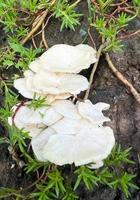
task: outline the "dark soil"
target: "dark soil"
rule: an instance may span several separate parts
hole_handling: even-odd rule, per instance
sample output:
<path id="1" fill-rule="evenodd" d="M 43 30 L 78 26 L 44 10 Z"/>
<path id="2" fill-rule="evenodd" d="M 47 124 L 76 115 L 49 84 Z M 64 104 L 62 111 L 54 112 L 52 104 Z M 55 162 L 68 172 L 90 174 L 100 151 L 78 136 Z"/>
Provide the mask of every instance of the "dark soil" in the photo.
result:
<path id="1" fill-rule="evenodd" d="M 136 164 L 127 167 L 127 171 L 132 173 L 137 174 L 136 182 L 140 187 L 140 178 L 139 180 L 140 172 L 140 107 L 126 88 L 114 76 L 108 67 L 105 61 L 104 57 L 102 57 L 95 76 L 90 95 L 90 98 L 94 104 L 95 103 L 100 101 L 108 103 L 112 106 L 106 114 L 113 120 L 108 124 L 113 128 L 117 143 L 119 143 L 125 148 L 132 147 L 131 158 Z M 113 62 L 117 68 L 132 83 L 140 93 L 140 34 L 139 36 L 131 37 L 122 41 L 124 45 L 124 52 L 117 54 L 111 52 L 111 57 Z M 88 36 L 87 31 L 88 27 L 87 18 L 87 14 L 88 12 L 85 3 L 81 3 L 78 11 L 85 14 L 81 20 L 81 26 L 77 27 L 75 32 L 69 30 L 65 30 L 62 32 L 60 32 L 60 23 L 56 20 L 52 20 L 51 18 L 46 30 L 46 35 L 47 41 L 49 46 L 59 43 L 63 43 L 72 44 L 76 45 L 82 42 L 86 43 L 91 44 L 90 38 Z M 6 187 L 19 188 L 29 185 L 32 181 L 32 177 L 26 175 L 23 170 L 16 166 L 10 155 L 7 149 L 7 145 L 0 145 L 0 150 L 1 154 L 0 159 L 0 186 Z M 105 187 L 94 188 L 93 192 L 81 191 L 79 195 L 81 200 L 125 200 L 123 194 L 119 191 L 114 191 Z M 128 26 L 127 31 L 132 32 L 140 28 L 140 22 L 137 18 Z M 131 200 L 140 200 L 140 191 L 132 191 L 132 195 Z M 99 43 L 96 31 L 93 31 L 92 35 L 98 47 Z M 5 134 L 4 130 L 1 125 L 0 130 L 1 134 Z M 88 78 L 90 69 L 85 72 Z M 5 43 L 0 38 L 0 44 Z M 0 101 L 1 103 L 2 96 L 0 96 Z M 15 165 L 12 169 L 13 164 Z"/>

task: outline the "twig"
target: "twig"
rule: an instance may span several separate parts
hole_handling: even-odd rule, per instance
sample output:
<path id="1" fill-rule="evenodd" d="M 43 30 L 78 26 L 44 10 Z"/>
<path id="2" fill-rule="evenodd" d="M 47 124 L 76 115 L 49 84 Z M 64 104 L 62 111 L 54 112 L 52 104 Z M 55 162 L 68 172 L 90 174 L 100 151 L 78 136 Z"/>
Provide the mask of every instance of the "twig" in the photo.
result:
<path id="1" fill-rule="evenodd" d="M 140 165 L 140 157 L 139 152 L 137 156 L 138 158 L 138 162 Z"/>
<path id="2" fill-rule="evenodd" d="M 48 49 L 48 45 L 45 37 L 45 31 L 44 26 L 45 26 L 43 21 L 42 26 L 42 40 L 46 49 Z"/>
<path id="3" fill-rule="evenodd" d="M 43 41 L 41 39 L 40 42 L 39 47 L 42 48 L 43 46 Z"/>
<path id="4" fill-rule="evenodd" d="M 44 26 L 44 30 L 47 25 L 50 19 L 53 15 L 52 13 L 47 19 L 45 25 Z M 39 31 L 39 32 L 34 35 L 34 37 L 35 37 L 41 33 L 42 33 L 42 30 Z"/>
<path id="5" fill-rule="evenodd" d="M 45 174 L 45 168 L 44 168 L 42 173 L 40 177 L 34 182 L 30 185 L 25 188 L 24 188 L 20 191 L 24 192 L 23 191 L 25 192 L 27 190 L 28 190 L 34 186 L 42 179 L 43 179 L 43 177 Z"/>
<path id="6" fill-rule="evenodd" d="M 138 35 L 139 33 L 140 35 L 140 29 L 136 31 L 125 35 L 120 36 L 119 39 L 123 39 L 127 38 Z"/>
<path id="7" fill-rule="evenodd" d="M 114 7 L 119 6 L 126 3 L 128 1 L 126 0 L 123 1 L 119 3 L 112 4 L 109 6 L 116 6 Z"/>
<path id="8" fill-rule="evenodd" d="M 34 37 L 32 37 L 32 42 L 35 49 L 37 49 L 37 48 Z"/>
<path id="9" fill-rule="evenodd" d="M 108 63 L 108 66 L 112 71 L 117 78 L 127 87 L 128 87 L 130 91 L 133 95 L 137 102 L 140 104 L 140 93 L 137 92 L 137 91 L 129 81 L 118 71 L 112 62 L 108 53 L 106 53 L 106 59 Z"/>
<path id="10" fill-rule="evenodd" d="M 96 71 L 99 61 L 102 51 L 105 46 L 105 44 L 104 44 L 100 45 L 100 46 L 97 53 L 97 61 L 94 65 L 91 73 L 89 83 L 89 87 L 86 92 L 84 97 L 84 101 L 85 100 L 88 98 L 91 86 L 93 81 L 94 75 Z"/>
<path id="11" fill-rule="evenodd" d="M 37 31 L 44 21 L 48 13 L 48 10 L 44 11 L 44 12 L 40 18 L 40 19 L 36 25 L 35 27 L 34 25 L 34 27 L 28 34 L 21 42 L 22 45 L 23 43 L 23 45 L 31 38 L 33 34 Z"/>
<path id="12" fill-rule="evenodd" d="M 38 18 L 38 16 L 34 21 L 36 24 L 36 27 L 34 23 L 33 29 L 28 33 L 28 35 L 21 41 L 21 45 L 22 43 L 24 45 L 32 36 L 40 27 L 44 21 L 49 11 L 47 10 L 46 9 L 42 15 L 41 15 L 39 19 Z M 52 0 L 51 5 L 52 6 L 55 4 L 56 0 Z M 36 23 L 36 19 L 37 21 L 38 19 L 38 23 Z"/>
<path id="13" fill-rule="evenodd" d="M 90 28 L 88 28 L 88 34 L 90 39 L 92 43 L 94 48 L 96 49 L 96 45 L 90 31 Z"/>

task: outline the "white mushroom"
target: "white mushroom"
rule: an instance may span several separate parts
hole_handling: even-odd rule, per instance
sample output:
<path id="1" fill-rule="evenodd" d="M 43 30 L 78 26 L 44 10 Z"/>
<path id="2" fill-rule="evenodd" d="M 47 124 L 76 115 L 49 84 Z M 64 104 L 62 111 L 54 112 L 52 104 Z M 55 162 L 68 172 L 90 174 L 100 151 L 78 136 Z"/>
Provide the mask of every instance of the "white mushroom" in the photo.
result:
<path id="1" fill-rule="evenodd" d="M 24 73 L 24 78 L 21 78 L 14 81 L 14 86 L 24 97 L 32 99 L 36 93 L 36 98 L 41 97 L 39 96 L 45 97 L 49 96 L 51 100 L 54 99 L 65 99 L 73 95 L 76 95 L 83 91 L 87 89 L 89 85 L 88 80 L 84 76 L 76 74 L 83 69 L 89 68 L 92 63 L 96 62 L 97 58 L 96 57 L 96 52 L 93 48 L 88 45 L 83 44 L 75 46 L 72 46 L 64 44 L 60 44 L 54 46 L 49 49 L 38 58 L 29 65 L 30 70 L 26 70 Z"/>
<path id="2" fill-rule="evenodd" d="M 40 71 L 36 73 L 31 77 L 31 76 L 26 79 L 27 84 L 27 88 L 28 88 L 32 91 L 37 93 L 50 94 L 55 95 L 59 95 L 64 93 L 68 93 L 73 94 L 73 95 L 78 94 L 82 91 L 86 90 L 87 89 L 89 84 L 87 80 L 84 76 L 75 74 L 71 74 L 55 73 L 49 72 L 42 70 L 40 70 Z"/>
<path id="3" fill-rule="evenodd" d="M 35 109 L 28 106 L 29 102 L 19 108 L 14 115 L 13 118 L 9 118 L 9 124 L 13 123 L 19 128 L 29 132 L 29 134 L 32 138 L 32 147 L 37 159 L 44 162 L 49 161 L 58 165 L 72 164 L 73 163 L 77 166 L 88 164 L 92 168 L 98 168 L 103 165 L 103 161 L 110 153 L 114 145 L 115 141 L 112 129 L 109 127 L 103 127 L 103 122 L 111 120 L 103 115 L 102 111 L 110 108 L 109 105 L 105 103 L 98 103 L 94 105 L 88 100 L 81 102 L 77 102 L 76 105 L 69 100 L 64 100 L 73 95 L 74 96 L 87 89 L 89 85 L 88 81 L 84 76 L 76 74 L 82 70 L 89 68 L 91 64 L 97 62 L 96 52 L 92 47 L 82 44 L 76 46 L 72 46 L 64 44 L 59 44 L 50 48 L 37 59 L 30 64 L 29 69 L 24 72 L 24 78 L 21 78 L 14 81 L 14 87 L 24 96 L 31 99 L 41 97 L 46 97 L 46 105 L 50 103 L 50 106 L 45 106 Z"/>
<path id="4" fill-rule="evenodd" d="M 100 103 L 94 106 L 90 101 L 78 102 L 76 106 L 71 102 L 67 100 L 61 100 L 54 102 L 51 106 L 56 112 L 63 116 L 62 118 L 58 120 L 46 129 L 47 132 L 46 137 L 44 131 L 39 134 L 38 136 L 33 138 L 32 143 L 33 150 L 38 160 L 43 161 L 49 160 L 49 161 L 58 165 L 70 164 L 74 163 L 77 166 L 88 164 L 92 165 L 89 167 L 96 168 L 103 166 L 103 161 L 110 153 L 115 143 L 115 139 L 113 134 L 113 130 L 109 127 L 103 127 L 102 125 L 104 121 L 109 119 L 103 116 L 102 110 L 109 108 L 109 104 Z M 40 147 L 40 141 L 43 136 L 45 142 L 43 143 L 43 147 Z M 51 135 L 52 132 L 56 134 Z M 95 112 L 98 112 L 96 116 Z M 37 152 L 39 148 L 39 153 Z"/>
<path id="5" fill-rule="evenodd" d="M 35 154 L 37 159 L 40 161 L 46 162 L 48 159 L 45 157 L 44 156 L 42 153 L 42 152 L 44 148 L 44 144 L 45 146 L 46 142 L 47 144 L 50 138 L 51 137 L 57 133 L 51 128 L 48 128 L 46 129 L 39 134 L 38 136 L 33 138 L 31 142 L 33 150 Z"/>
<path id="6" fill-rule="evenodd" d="M 20 78 L 14 81 L 14 86 L 18 91 L 18 92 L 24 96 L 25 97 L 31 99 L 33 99 L 34 95 L 34 92 L 30 90 L 27 88 L 26 79 L 24 78 Z"/>
<path id="7" fill-rule="evenodd" d="M 53 107 L 56 111 L 57 112 L 64 116 L 65 117 L 67 117 L 73 119 L 80 119 L 81 117 L 78 112 L 75 106 L 71 101 L 67 100 L 56 100 L 58 101 L 54 101 L 52 104 Z"/>
<path id="8" fill-rule="evenodd" d="M 81 70 L 89 68 L 91 64 L 96 62 L 97 60 L 96 56 L 96 52 L 92 47 L 88 45 L 82 44 L 76 46 L 72 46 L 65 44 L 58 44 L 56 45 L 55 45 L 50 48 L 44 53 L 36 60 L 31 63 L 29 67 L 34 71 L 38 71 L 38 69 L 43 68 L 47 70 L 47 71 L 54 72 L 73 73 L 79 73 Z"/>
<path id="9" fill-rule="evenodd" d="M 15 126 L 20 129 L 22 129 L 28 132 L 31 137 L 33 137 L 40 133 L 44 127 L 46 127 L 47 126 L 43 124 L 43 117 L 44 113 L 47 108 L 46 107 L 42 107 L 35 110 L 32 108 L 30 108 L 26 105 L 23 106 L 17 105 L 13 107 L 13 113 L 14 113 L 17 107 L 20 106 L 18 110 L 19 111 L 16 111 L 15 115 L 14 115 L 8 119 L 9 124 L 12 125 L 12 121 L 14 122 Z M 13 120 L 12 119 L 13 117 Z"/>
<path id="10" fill-rule="evenodd" d="M 71 95 L 70 93 L 61 93 L 60 95 L 56 95 L 48 94 L 45 96 L 48 104 L 50 104 L 56 100 L 61 100 L 69 98 Z"/>
<path id="11" fill-rule="evenodd" d="M 37 157 L 38 160 L 43 161 L 49 160 L 49 161 L 54 163 L 58 165 L 70 164 L 75 163 L 76 167 L 77 166 L 83 165 L 91 163 L 95 163 L 96 166 L 103 161 L 102 160 L 104 159 L 110 154 L 111 150 L 114 145 L 115 142 L 113 132 L 109 127 L 103 128 L 94 128 L 94 126 L 92 132 L 85 131 L 85 130 L 76 135 L 66 134 L 62 132 L 60 135 L 57 131 L 55 135 L 51 136 L 47 140 L 49 131 L 49 129 L 46 135 L 46 141 L 41 149 L 42 150 L 41 155 L 41 157 L 36 154 L 37 150 L 40 146 L 40 137 L 42 137 L 42 133 L 40 133 L 37 137 L 33 138 L 32 143 L 33 148 L 34 152 Z M 45 136 L 43 133 L 44 140 L 45 142 Z M 42 156 L 43 158 L 45 160 L 42 160 Z"/>
<path id="12" fill-rule="evenodd" d="M 26 76 L 24 77 L 26 78 L 21 78 L 14 81 L 14 87 L 24 96 L 28 98 L 33 98 L 33 97 L 35 93 L 37 97 L 41 96 L 45 96 L 49 95 L 58 96 L 60 97 L 62 94 L 62 99 L 68 96 L 79 94 L 80 92 L 85 90 L 87 89 L 89 84 L 87 79 L 84 76 L 75 74 L 71 74 L 55 73 L 49 72 L 42 70 L 37 73 L 30 73 L 29 75 L 29 69 L 27 72 L 25 71 Z"/>
<path id="13" fill-rule="evenodd" d="M 46 93 L 40 93 L 42 92 L 36 93 L 38 92 L 33 91 L 33 88 L 32 90 L 30 85 L 30 90 L 28 86 L 27 88 L 27 79 L 25 78 L 20 78 L 14 81 L 14 86 L 18 91 L 21 94 L 25 97 L 31 99 L 33 99 L 35 97 L 37 100 L 40 97 L 44 98 L 44 97 L 46 98 L 46 102 L 49 104 L 58 99 L 66 99 L 70 97 L 72 95 L 69 93 L 62 93 L 58 95 L 54 95 Z"/>
<path id="14" fill-rule="evenodd" d="M 94 105 L 92 104 L 90 100 L 85 100 L 85 102 L 79 102 L 77 103 L 79 114 L 80 112 L 81 116 L 87 119 L 93 123 L 95 125 L 97 124 L 99 126 L 103 124 L 103 122 L 107 121 L 111 121 L 110 120 L 109 118 L 104 116 L 102 112 L 104 110 L 105 110 L 109 109 L 110 105 L 105 103 L 99 102 L 101 103 L 97 103 Z"/>
<path id="15" fill-rule="evenodd" d="M 50 108 L 48 108 L 44 114 L 43 119 L 43 123 L 48 126 L 50 126 L 54 124 L 58 121 L 63 118 L 63 116 L 57 112 L 55 110 L 51 105 Z"/>

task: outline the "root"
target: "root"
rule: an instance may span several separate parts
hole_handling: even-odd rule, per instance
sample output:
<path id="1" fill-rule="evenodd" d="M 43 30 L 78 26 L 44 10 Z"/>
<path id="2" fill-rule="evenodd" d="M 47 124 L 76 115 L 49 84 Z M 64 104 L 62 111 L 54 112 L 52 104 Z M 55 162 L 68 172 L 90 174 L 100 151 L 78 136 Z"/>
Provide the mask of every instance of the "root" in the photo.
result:
<path id="1" fill-rule="evenodd" d="M 140 104 L 140 93 L 137 92 L 137 91 L 129 81 L 118 71 L 112 62 L 108 53 L 106 53 L 106 58 L 108 65 L 108 66 L 112 71 L 117 78 L 128 88 L 129 88 L 130 91 L 134 97 L 136 101 Z"/>

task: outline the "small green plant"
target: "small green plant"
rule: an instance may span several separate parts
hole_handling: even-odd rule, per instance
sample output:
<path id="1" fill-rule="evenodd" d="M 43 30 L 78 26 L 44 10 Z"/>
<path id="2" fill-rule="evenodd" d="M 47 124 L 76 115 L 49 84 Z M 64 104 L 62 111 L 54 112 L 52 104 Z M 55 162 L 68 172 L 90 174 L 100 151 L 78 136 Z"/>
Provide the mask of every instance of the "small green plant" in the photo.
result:
<path id="1" fill-rule="evenodd" d="M 38 108 L 45 106 L 49 106 L 46 101 L 46 98 L 44 97 L 40 97 L 36 98 L 36 94 L 35 94 L 32 100 L 31 100 L 29 105 L 28 106 L 29 108 L 33 108 L 35 110 Z"/>
<path id="2" fill-rule="evenodd" d="M 97 2 L 99 5 L 99 9 L 103 14 L 106 10 L 110 5 L 113 1 L 114 0 L 97 0 Z"/>
<path id="3" fill-rule="evenodd" d="M 13 196 L 17 199 L 15 200 L 24 199 L 24 196 L 19 193 L 21 192 L 11 188 L 6 188 L 0 187 L 0 199 L 4 199 L 10 197 L 12 198 Z"/>
<path id="4" fill-rule="evenodd" d="M 129 188 L 134 189 L 139 189 L 133 182 L 134 177 L 135 179 L 135 175 L 130 174 L 126 172 L 124 172 L 120 177 L 116 178 L 113 182 L 109 184 L 110 186 L 111 187 L 115 189 L 121 189 L 126 197 L 127 198 L 131 196 L 130 191 L 129 193 Z"/>
<path id="5" fill-rule="evenodd" d="M 89 169 L 87 166 L 82 166 L 78 168 L 75 172 L 76 176 L 77 174 L 77 178 L 76 182 L 74 186 L 74 190 L 75 190 L 82 184 L 84 184 L 88 190 L 92 190 L 94 186 L 102 185 L 106 185 L 111 188 L 114 189 L 120 189 L 124 194 L 126 198 L 130 197 L 130 193 L 129 190 L 130 188 L 135 189 L 140 189 L 134 184 L 133 180 L 135 177 L 135 175 L 127 173 L 125 170 L 122 170 L 122 166 L 126 163 L 130 164 L 134 164 L 134 162 L 128 159 L 131 148 L 124 150 L 121 149 L 120 145 L 116 145 L 112 151 L 109 157 L 105 160 L 105 166 L 96 170 Z M 120 171 L 119 169 L 120 167 Z M 119 171 L 119 175 L 118 173 Z"/>
<path id="6" fill-rule="evenodd" d="M 49 200 L 56 199 L 57 198 L 55 194 L 54 193 L 49 191 L 47 187 L 47 185 L 42 183 L 43 184 L 38 184 L 36 187 L 38 191 L 31 194 L 31 198 L 37 198 L 39 200 Z"/>
<path id="7" fill-rule="evenodd" d="M 26 132 L 17 128 L 14 126 L 8 126 L 9 135 L 10 143 L 11 146 L 14 147 L 17 145 L 21 152 L 22 153 L 24 154 L 26 152 L 26 148 L 27 146 L 25 141 L 30 138 L 28 134 L 28 132 Z"/>
<path id="8" fill-rule="evenodd" d="M 67 191 L 66 194 L 62 199 L 63 200 L 75 200 L 80 198 L 72 191 L 68 192 L 70 191 Z"/>
<path id="9" fill-rule="evenodd" d="M 85 166 L 82 166 L 74 172 L 79 175 L 78 176 L 78 177 L 74 187 L 74 190 L 76 190 L 82 181 L 84 183 L 87 189 L 92 189 L 93 187 L 93 186 L 97 185 L 97 181 L 99 180 L 98 177 L 94 176 L 92 170 L 91 170 Z"/>
<path id="10" fill-rule="evenodd" d="M 36 160 L 36 159 L 31 157 L 30 155 L 26 153 L 25 155 L 27 160 L 27 163 L 25 167 L 25 170 L 27 174 L 30 173 L 34 172 L 40 169 L 41 168 L 47 169 L 49 165 L 49 163 L 48 162 L 44 163 L 46 162 L 40 162 Z"/>
<path id="11" fill-rule="evenodd" d="M 4 107 L 0 108 L 0 121 L 4 122 L 5 123 L 7 122 L 8 116 L 9 118 L 12 114 L 12 110 L 11 109 L 14 105 L 18 103 L 18 95 L 15 94 L 12 90 L 8 88 L 6 84 L 3 82 L 4 84 L 5 96 Z"/>
<path id="12" fill-rule="evenodd" d="M 109 156 L 105 161 L 105 164 L 108 165 L 119 165 L 123 163 L 134 164 L 134 162 L 132 160 L 128 159 L 131 149 L 132 148 L 125 149 L 123 150 L 120 145 L 115 145 L 113 149 L 112 148 L 112 152 Z"/>
<path id="13" fill-rule="evenodd" d="M 4 143 L 9 143 L 13 148 L 16 145 L 18 145 L 19 148 L 22 153 L 26 152 L 25 151 L 26 144 L 24 140 L 29 138 L 28 133 L 22 130 L 20 130 L 13 125 L 14 126 L 10 126 L 7 121 L 9 117 L 13 116 L 12 115 L 12 111 L 11 108 L 16 104 L 18 103 L 18 97 L 12 90 L 8 88 L 6 84 L 4 82 L 5 94 L 5 98 L 4 107 L 2 108 L 0 108 L 0 121 L 4 123 L 5 127 L 7 130 L 9 134 L 9 138 L 6 139 L 5 137 L 3 138 L 1 138 L 1 142 Z"/>
<path id="14" fill-rule="evenodd" d="M 111 50 L 116 51 L 114 52 L 121 51 L 122 51 L 123 44 L 122 46 L 121 40 L 118 39 L 119 34 L 121 33 L 122 29 L 128 25 L 128 23 L 138 15 L 138 11 L 130 11 L 130 13 L 128 9 L 129 14 L 128 12 L 127 14 L 127 9 L 125 9 L 125 7 L 122 8 L 118 6 L 118 8 L 116 5 L 116 10 L 115 10 L 111 12 L 112 8 L 112 4 L 114 1 L 110 0 L 106 1 L 102 0 L 100 0 L 96 2 L 95 1 L 91 4 L 88 0 L 88 6 L 90 15 L 89 18 L 90 25 L 96 28 L 100 35 L 101 35 L 102 39 L 106 45 L 105 46 L 104 51 L 107 52 Z M 138 4 L 138 2 L 137 1 L 134 2 L 135 6 L 136 8 Z M 133 13 L 134 12 L 134 15 L 130 15 L 131 12 Z M 115 5 L 115 4 L 113 5 L 114 7 Z M 94 17 L 94 21 L 93 19 Z"/>
<path id="15" fill-rule="evenodd" d="M 13 51 L 16 56 L 18 53 L 18 58 L 19 59 L 15 58 L 16 60 L 15 67 L 23 70 L 28 69 L 28 66 L 30 62 L 34 60 L 37 54 L 41 52 L 41 49 L 37 48 L 39 49 L 28 48 L 23 47 L 21 44 L 11 39 L 14 39 L 12 38 L 11 37 L 9 44 L 9 45 Z"/>
<path id="16" fill-rule="evenodd" d="M 106 19 L 104 17 L 96 18 L 96 21 L 92 24 L 91 25 L 95 27 L 98 31 L 102 37 L 106 44 L 104 51 L 111 51 L 109 50 L 117 51 L 121 51 L 121 50 L 123 46 L 121 42 L 117 37 L 119 33 L 122 29 L 123 27 L 127 26 L 128 22 L 132 20 L 135 17 L 131 17 L 125 13 L 121 12 L 123 13 L 119 14 L 117 19 L 109 19 L 111 20 L 107 23 L 106 24 Z"/>
<path id="17" fill-rule="evenodd" d="M 77 11 L 74 10 L 79 1 L 79 0 L 74 3 L 71 5 L 70 6 L 67 0 L 58 0 L 58 2 L 53 8 L 53 13 L 56 18 L 59 18 L 62 22 L 60 30 L 62 31 L 65 28 L 69 28 L 73 30 L 75 30 L 75 26 L 79 25 L 80 24 L 79 19 L 79 17 L 82 15 L 75 12 Z"/>
<path id="18" fill-rule="evenodd" d="M 3 144 L 7 143 L 8 145 L 9 143 L 9 139 L 6 137 L 0 137 L 0 145 Z"/>
<path id="19" fill-rule="evenodd" d="M 63 178 L 58 170 L 57 169 L 55 170 L 54 171 L 49 173 L 48 178 L 48 183 L 44 182 L 40 183 L 36 185 L 37 189 L 37 192 L 33 193 L 32 196 L 33 197 L 38 197 L 39 200 L 51 199 L 56 198 L 56 199 L 61 195 L 59 194 L 64 194 L 66 190 L 65 189 L 64 185 L 63 184 Z"/>

